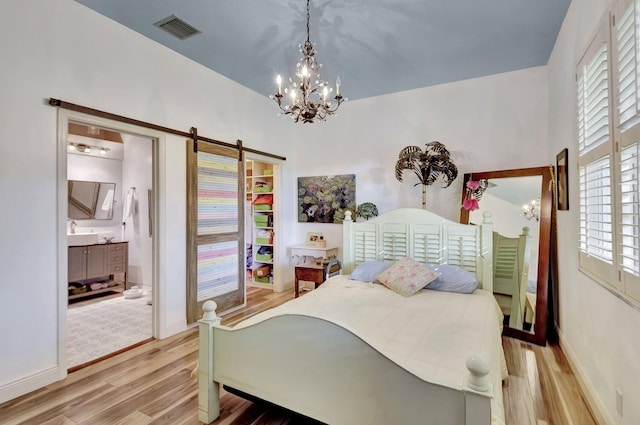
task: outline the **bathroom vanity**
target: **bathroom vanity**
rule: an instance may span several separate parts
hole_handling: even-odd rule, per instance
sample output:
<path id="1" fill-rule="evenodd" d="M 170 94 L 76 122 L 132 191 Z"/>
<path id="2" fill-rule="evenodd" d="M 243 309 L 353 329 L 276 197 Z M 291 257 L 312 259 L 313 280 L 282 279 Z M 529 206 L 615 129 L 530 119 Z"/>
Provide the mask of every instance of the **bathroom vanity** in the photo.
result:
<path id="1" fill-rule="evenodd" d="M 126 290 L 128 261 L 128 242 L 114 242 L 114 243 L 68 246 L 68 280 L 70 289 L 69 294 L 69 300 L 106 292 Z"/>

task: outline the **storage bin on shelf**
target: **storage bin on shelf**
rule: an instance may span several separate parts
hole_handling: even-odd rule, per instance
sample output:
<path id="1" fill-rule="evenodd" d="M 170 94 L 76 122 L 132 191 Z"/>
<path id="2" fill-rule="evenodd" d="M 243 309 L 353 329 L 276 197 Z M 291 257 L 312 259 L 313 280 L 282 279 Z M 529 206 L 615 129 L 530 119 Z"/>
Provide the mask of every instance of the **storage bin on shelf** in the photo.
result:
<path id="1" fill-rule="evenodd" d="M 253 189 L 253 193 L 268 193 L 272 192 L 273 188 L 271 185 L 265 182 L 256 182 L 254 185 Z"/>
<path id="2" fill-rule="evenodd" d="M 254 277 L 254 281 L 260 283 L 272 283 L 272 276 L 267 276 L 263 277 Z"/>
<path id="3" fill-rule="evenodd" d="M 261 283 L 272 283 L 272 269 L 271 265 L 263 265 L 258 267 L 253 270 L 253 281 Z"/>
<path id="4" fill-rule="evenodd" d="M 267 215 L 254 215 L 254 222 L 257 228 L 258 227 L 268 227 L 269 220 L 269 216 Z"/>
<path id="5" fill-rule="evenodd" d="M 272 252 L 272 248 L 269 246 L 263 246 L 257 251 L 256 256 L 256 260 L 259 261 L 271 261 L 273 257 Z"/>
<path id="6" fill-rule="evenodd" d="M 258 230 L 256 233 L 255 243 L 258 245 L 268 245 L 273 243 L 273 232 L 269 230 L 267 230 L 261 229 L 263 230 Z"/>

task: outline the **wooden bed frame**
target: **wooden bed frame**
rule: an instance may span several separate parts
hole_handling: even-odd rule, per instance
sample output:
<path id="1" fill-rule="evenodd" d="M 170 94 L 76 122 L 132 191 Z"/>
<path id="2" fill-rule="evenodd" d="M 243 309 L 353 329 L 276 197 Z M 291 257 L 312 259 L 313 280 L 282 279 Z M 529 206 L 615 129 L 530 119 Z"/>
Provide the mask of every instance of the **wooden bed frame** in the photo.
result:
<path id="1" fill-rule="evenodd" d="M 203 307 L 205 314 L 199 322 L 199 420 L 209 424 L 219 416 L 220 384 L 326 423 L 367 425 L 397 423 L 414 424 L 428 422 L 444 425 L 489 425 L 491 421 L 491 402 L 493 387 L 488 378 L 489 368 L 485 359 L 471 356 L 466 362 L 468 374 L 460 390 L 443 386 L 420 379 L 395 363 L 363 341 L 359 336 L 329 321 L 301 315 L 277 316 L 247 327 L 235 330 L 221 325 L 214 301 L 207 301 Z M 348 275 L 358 263 L 367 260 L 392 261 L 408 256 L 422 262 L 454 264 L 474 272 L 483 288 L 492 291 L 492 227 L 489 213 L 485 213 L 485 222 L 480 226 L 459 224 L 418 209 L 398 209 L 363 223 L 354 223 L 348 213 L 344 223 L 343 270 Z"/>

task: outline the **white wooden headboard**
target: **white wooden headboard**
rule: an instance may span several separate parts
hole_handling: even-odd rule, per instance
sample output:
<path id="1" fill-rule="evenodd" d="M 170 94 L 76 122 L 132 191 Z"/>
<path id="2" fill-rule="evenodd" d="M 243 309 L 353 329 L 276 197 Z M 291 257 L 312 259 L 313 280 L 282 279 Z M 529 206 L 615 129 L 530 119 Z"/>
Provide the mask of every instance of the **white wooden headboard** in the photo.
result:
<path id="1" fill-rule="evenodd" d="M 492 245 L 493 241 L 491 213 L 485 211 L 483 224 L 479 226 L 462 224 L 451 221 L 425 210 L 410 208 L 402 208 L 393 210 L 365 222 L 354 222 L 348 210 L 343 225 L 343 274 L 350 274 L 357 265 L 365 261 L 395 261 L 408 256 L 421 263 L 446 264 L 458 266 L 475 273 L 482 289 L 493 290 L 492 266 Z"/>

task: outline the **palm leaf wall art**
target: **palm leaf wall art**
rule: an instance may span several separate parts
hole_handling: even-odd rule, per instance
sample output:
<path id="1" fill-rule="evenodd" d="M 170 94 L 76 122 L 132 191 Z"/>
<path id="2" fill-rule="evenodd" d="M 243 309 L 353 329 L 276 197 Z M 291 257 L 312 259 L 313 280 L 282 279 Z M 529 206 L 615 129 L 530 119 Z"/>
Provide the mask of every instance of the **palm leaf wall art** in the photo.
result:
<path id="1" fill-rule="evenodd" d="M 437 141 L 426 143 L 424 151 L 418 146 L 407 146 L 400 151 L 398 159 L 395 166 L 395 176 L 398 181 L 403 182 L 403 175 L 405 171 L 412 171 L 419 181 L 413 186 L 422 185 L 422 208 L 426 210 L 426 187 L 433 184 L 438 181 L 442 182 L 445 188 L 450 186 L 457 177 L 458 173 L 457 167 L 452 160 L 450 153 L 443 144 Z"/>

